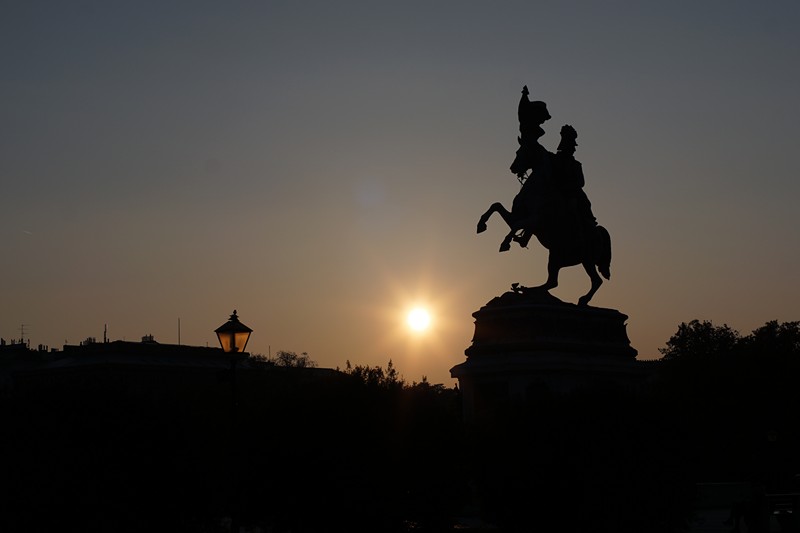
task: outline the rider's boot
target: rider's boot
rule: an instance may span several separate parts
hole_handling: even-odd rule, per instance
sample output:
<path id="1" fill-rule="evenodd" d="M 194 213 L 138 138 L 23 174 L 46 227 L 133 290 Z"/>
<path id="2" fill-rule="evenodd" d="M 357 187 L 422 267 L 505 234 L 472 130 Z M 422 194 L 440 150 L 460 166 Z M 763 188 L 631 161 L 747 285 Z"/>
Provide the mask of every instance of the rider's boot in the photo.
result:
<path id="1" fill-rule="evenodd" d="M 514 239 L 521 247 L 526 248 L 532 236 L 532 232 L 528 231 L 524 231 L 519 235 L 514 237 Z"/>

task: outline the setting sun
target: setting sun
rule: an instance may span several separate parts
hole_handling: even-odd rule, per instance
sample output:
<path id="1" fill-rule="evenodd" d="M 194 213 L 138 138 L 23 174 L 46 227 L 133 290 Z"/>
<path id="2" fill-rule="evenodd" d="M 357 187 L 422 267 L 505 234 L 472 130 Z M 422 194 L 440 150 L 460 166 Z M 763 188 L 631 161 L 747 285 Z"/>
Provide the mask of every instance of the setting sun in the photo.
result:
<path id="1" fill-rule="evenodd" d="M 410 311 L 407 316 L 407 322 L 410 328 L 416 331 L 424 331 L 429 327 L 431 319 L 427 310 L 420 308 L 415 308 Z"/>

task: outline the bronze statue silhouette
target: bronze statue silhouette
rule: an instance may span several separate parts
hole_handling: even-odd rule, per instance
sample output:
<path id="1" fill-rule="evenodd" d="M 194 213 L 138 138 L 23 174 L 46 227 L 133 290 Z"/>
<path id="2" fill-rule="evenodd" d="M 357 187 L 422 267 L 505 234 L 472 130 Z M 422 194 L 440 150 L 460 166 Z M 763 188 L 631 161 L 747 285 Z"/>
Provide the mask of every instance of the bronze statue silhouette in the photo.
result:
<path id="1" fill-rule="evenodd" d="M 547 281 L 535 289 L 550 290 L 558 286 L 558 275 L 561 268 L 581 264 L 590 277 L 591 285 L 589 292 L 579 298 L 578 305 L 587 305 L 603 282 L 600 273 L 606 279 L 610 279 L 611 244 L 609 234 L 606 229 L 598 225 L 591 209 L 591 204 L 583 189 L 585 182 L 581 165 L 574 157 L 577 133 L 572 126 L 566 125 L 561 129 L 561 140 L 556 154 L 552 154 L 539 144 L 538 140 L 544 133 L 541 126 L 550 116 L 543 102 L 531 102 L 528 98 L 528 88 L 524 86 L 518 109 L 520 124 L 519 148 L 510 169 L 522 183 L 521 191 L 514 197 L 511 212 L 497 201 L 480 217 L 477 227 L 478 234 L 487 229 L 486 223 L 493 213 L 499 213 L 510 229 L 500 246 L 500 253 L 509 250 L 512 241 L 525 248 L 533 235 L 549 252 Z"/>

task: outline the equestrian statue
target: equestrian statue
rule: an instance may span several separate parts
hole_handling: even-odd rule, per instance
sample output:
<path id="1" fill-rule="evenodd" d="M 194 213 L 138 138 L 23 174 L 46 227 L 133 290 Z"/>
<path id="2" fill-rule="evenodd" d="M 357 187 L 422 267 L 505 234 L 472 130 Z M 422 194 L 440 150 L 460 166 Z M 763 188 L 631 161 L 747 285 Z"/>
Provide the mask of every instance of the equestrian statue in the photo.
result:
<path id="1" fill-rule="evenodd" d="M 606 280 L 610 279 L 611 244 L 608 231 L 598 224 L 592 212 L 591 204 L 583 189 L 585 181 L 581 164 L 575 158 L 577 131 L 568 124 L 561 128 L 561 140 L 554 155 L 538 143 L 544 132 L 541 125 L 551 117 L 544 102 L 528 100 L 529 90 L 524 86 L 518 108 L 518 116 L 520 125 L 519 148 L 510 169 L 521 183 L 521 189 L 514 199 L 510 212 L 500 202 L 495 203 L 481 216 L 477 226 L 478 234 L 487 229 L 486 223 L 493 213 L 499 213 L 510 229 L 500 246 L 500 253 L 509 250 L 513 241 L 525 248 L 533 235 L 549 252 L 547 281 L 539 287 L 529 288 L 512 285 L 516 293 L 534 289 L 548 291 L 558 286 L 558 275 L 561 268 L 581 264 L 592 282 L 589 292 L 579 298 L 578 305 L 586 306 L 603 282 L 600 273 Z"/>

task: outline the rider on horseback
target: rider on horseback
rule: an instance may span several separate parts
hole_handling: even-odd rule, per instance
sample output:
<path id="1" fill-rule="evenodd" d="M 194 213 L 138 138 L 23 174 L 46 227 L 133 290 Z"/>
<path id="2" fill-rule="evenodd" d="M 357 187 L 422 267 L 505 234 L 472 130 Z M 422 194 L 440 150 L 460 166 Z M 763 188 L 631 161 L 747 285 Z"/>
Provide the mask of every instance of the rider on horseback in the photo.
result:
<path id="1" fill-rule="evenodd" d="M 577 132 L 571 125 L 564 125 L 561 130 L 561 141 L 555 154 L 548 152 L 537 143 L 543 154 L 527 177 L 519 194 L 515 197 L 512 209 L 519 214 L 520 229 L 510 238 L 522 247 L 526 247 L 533 234 L 539 234 L 541 238 L 577 239 L 584 241 L 591 236 L 597 225 L 596 219 L 592 213 L 591 204 L 583 189 L 585 182 L 581 164 L 573 157 L 577 146 Z M 505 241 L 500 250 L 505 251 L 510 248 L 510 241 Z M 542 182 L 538 187 L 531 186 L 537 181 Z M 522 159 L 518 156 L 515 163 Z"/>
<path id="2" fill-rule="evenodd" d="M 577 132 L 571 125 L 564 125 L 561 130 L 561 141 L 557 148 L 557 153 L 553 158 L 557 189 L 566 200 L 567 208 L 572 216 L 577 219 L 580 230 L 585 236 L 596 227 L 597 223 L 591 209 L 591 203 L 583 189 L 585 182 L 581 164 L 573 157 L 577 146 Z"/>

